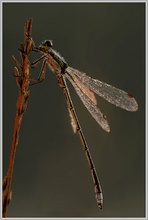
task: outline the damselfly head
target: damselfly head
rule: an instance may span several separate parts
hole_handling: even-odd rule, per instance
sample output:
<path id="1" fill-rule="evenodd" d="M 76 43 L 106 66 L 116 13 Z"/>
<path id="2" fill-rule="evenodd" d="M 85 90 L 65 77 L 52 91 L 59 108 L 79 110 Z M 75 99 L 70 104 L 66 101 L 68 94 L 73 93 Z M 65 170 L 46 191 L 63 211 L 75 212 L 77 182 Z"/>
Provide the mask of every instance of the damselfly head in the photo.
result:
<path id="1" fill-rule="evenodd" d="M 52 41 L 50 40 L 46 40 L 44 41 L 40 44 L 38 48 L 39 50 L 44 52 L 48 52 L 49 50 L 53 45 Z"/>

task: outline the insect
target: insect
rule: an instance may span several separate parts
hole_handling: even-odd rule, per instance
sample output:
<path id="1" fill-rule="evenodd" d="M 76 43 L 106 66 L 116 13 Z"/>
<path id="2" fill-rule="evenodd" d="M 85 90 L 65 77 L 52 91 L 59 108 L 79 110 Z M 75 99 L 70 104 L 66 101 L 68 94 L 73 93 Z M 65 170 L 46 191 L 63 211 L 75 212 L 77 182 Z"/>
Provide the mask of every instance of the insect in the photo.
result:
<path id="1" fill-rule="evenodd" d="M 67 78 L 70 81 L 79 97 L 84 105 L 96 121 L 105 131 L 109 132 L 110 128 L 106 117 L 100 110 L 97 106 L 97 101 L 95 97 L 95 93 L 109 102 L 121 108 L 125 109 L 129 111 L 135 111 L 138 109 L 138 105 L 136 101 L 133 96 L 128 93 L 124 91 L 107 84 L 96 79 L 91 78 L 84 73 L 69 66 L 65 60 L 57 51 L 53 49 L 53 45 L 51 40 L 44 40 L 38 47 L 34 47 L 32 51 L 38 52 L 43 55 L 39 59 L 32 63 L 31 66 L 34 67 L 42 61 L 42 66 L 41 71 L 36 83 L 41 82 L 45 79 L 46 68 L 46 64 L 48 64 L 49 68 L 54 72 L 58 80 L 58 84 L 62 89 L 65 95 L 68 107 L 71 123 L 74 133 L 78 132 L 82 145 L 84 151 L 89 165 L 94 186 L 95 196 L 97 203 L 98 207 L 102 210 L 103 202 L 103 196 L 99 178 L 98 178 L 94 163 L 92 158 L 86 141 L 81 127 L 76 114 L 73 104 L 66 81 Z"/>

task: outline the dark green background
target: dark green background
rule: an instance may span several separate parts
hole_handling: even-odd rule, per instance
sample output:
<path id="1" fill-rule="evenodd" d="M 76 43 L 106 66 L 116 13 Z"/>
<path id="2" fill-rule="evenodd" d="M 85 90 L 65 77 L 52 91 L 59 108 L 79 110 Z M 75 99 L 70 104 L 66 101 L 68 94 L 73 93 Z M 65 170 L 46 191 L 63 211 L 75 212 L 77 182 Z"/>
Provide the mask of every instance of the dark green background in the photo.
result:
<path id="1" fill-rule="evenodd" d="M 16 155 L 12 186 L 13 198 L 8 211 L 8 217 L 145 217 L 145 211 L 145 3 L 3 3 L 3 134 L 4 138 L 3 160 L 4 176 L 7 171 L 11 144 L 18 91 L 13 73 L 14 63 L 11 56 L 13 54 L 20 60 L 18 48 L 23 39 L 23 24 L 29 17 L 33 18 L 33 31 L 32 36 L 37 46 L 45 39 L 52 39 L 56 50 L 60 52 L 70 66 L 83 71 L 92 77 L 99 79 L 133 94 L 139 105 L 139 110 L 133 113 L 117 108 L 98 97 L 98 105 L 109 121 L 111 132 L 107 133 L 94 121 L 77 96 L 71 85 L 68 83 L 77 113 L 96 166 L 97 171 L 100 178 L 104 196 L 104 206 L 102 211 L 98 209 L 94 196 L 94 191 L 89 168 L 78 136 L 73 134 L 70 123 L 65 98 L 57 83 L 57 79 L 48 68 L 45 83 L 30 87 L 31 94 L 21 127 L 18 146 Z M 32 71 L 32 77 L 36 78 L 39 72 L 40 67 Z M 32 55 L 31 60 L 37 59 L 38 55 Z"/>

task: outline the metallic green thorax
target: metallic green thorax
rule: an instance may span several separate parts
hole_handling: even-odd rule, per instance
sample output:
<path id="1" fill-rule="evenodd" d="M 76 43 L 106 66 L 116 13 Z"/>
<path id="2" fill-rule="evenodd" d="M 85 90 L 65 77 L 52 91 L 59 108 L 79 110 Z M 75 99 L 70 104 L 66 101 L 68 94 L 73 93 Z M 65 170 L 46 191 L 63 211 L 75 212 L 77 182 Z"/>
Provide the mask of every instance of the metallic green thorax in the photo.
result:
<path id="1" fill-rule="evenodd" d="M 49 53 L 53 58 L 56 63 L 60 66 L 61 70 L 61 72 L 65 73 L 64 72 L 65 70 L 68 66 L 68 65 L 64 58 L 56 51 L 52 49 L 52 47 L 53 45 L 51 40 L 45 40 L 44 43 L 43 41 L 39 47 L 39 50 L 45 53 Z"/>
<path id="2" fill-rule="evenodd" d="M 59 65 L 61 67 L 61 71 L 64 72 L 65 70 L 68 66 L 68 65 L 64 58 L 56 51 L 51 48 L 49 51 L 49 53 L 53 58 Z"/>

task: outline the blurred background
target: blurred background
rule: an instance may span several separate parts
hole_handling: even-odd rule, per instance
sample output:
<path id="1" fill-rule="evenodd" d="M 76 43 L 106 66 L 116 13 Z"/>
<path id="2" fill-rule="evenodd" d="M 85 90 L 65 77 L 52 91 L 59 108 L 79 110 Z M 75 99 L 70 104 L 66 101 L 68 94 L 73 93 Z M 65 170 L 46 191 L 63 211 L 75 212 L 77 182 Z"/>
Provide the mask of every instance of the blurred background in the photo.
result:
<path id="1" fill-rule="evenodd" d="M 3 177 L 7 171 L 11 146 L 18 91 L 13 71 L 15 64 L 12 58 L 12 54 L 20 61 L 18 48 L 23 39 L 23 26 L 27 19 L 33 18 L 33 27 L 32 36 L 37 47 L 44 39 L 51 39 L 56 50 L 63 56 L 70 66 L 85 72 L 90 76 L 124 90 L 133 95 L 139 104 L 138 112 L 128 112 L 112 105 L 101 98 L 97 96 L 98 106 L 107 117 L 111 129 L 110 133 L 105 132 L 94 120 L 87 111 L 76 94 L 72 86 L 68 83 L 74 105 L 86 139 L 88 143 L 101 183 L 104 197 L 104 205 L 101 211 L 97 206 L 90 171 L 78 136 L 73 133 L 70 123 L 66 100 L 54 74 L 47 67 L 46 79 L 43 83 L 30 87 L 31 93 L 27 110 L 24 115 L 20 131 L 13 176 L 12 187 L 12 201 L 9 207 L 7 217 L 136 217 L 145 217 L 145 211 L 145 3 L 6 3 L 2 5 L 3 17 L 3 147 Z M 31 78 L 37 78 L 40 71 L 41 65 L 32 71 Z M 30 58 L 31 62 L 38 58 L 39 54 L 32 53 Z"/>

